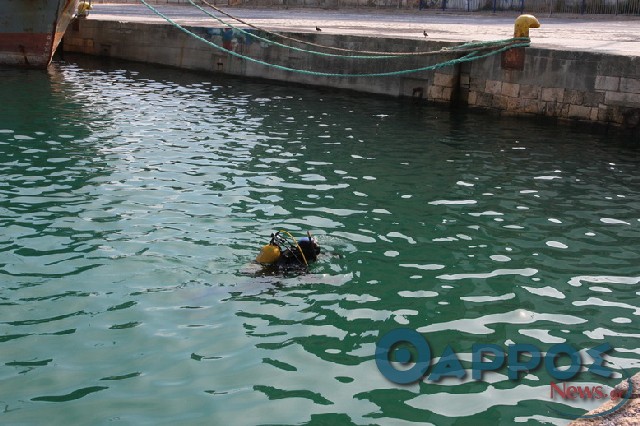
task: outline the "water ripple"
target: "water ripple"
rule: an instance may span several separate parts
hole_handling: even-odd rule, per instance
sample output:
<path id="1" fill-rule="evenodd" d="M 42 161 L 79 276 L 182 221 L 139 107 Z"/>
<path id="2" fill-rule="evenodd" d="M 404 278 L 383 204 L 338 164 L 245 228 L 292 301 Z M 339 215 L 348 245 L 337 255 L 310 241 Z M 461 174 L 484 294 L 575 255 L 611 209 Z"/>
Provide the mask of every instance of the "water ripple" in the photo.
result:
<path id="1" fill-rule="evenodd" d="M 482 116 L 378 98 L 259 83 L 134 64 L 95 63 L 82 59 L 43 71 L 3 71 L 0 112 L 0 283 L 2 365 L 4 422 L 39 424 L 63 411 L 80 423 L 162 423 L 170 419 L 184 424 L 224 423 L 261 423 L 400 424 L 415 421 L 431 424 L 539 421 L 560 424 L 565 421 L 549 413 L 548 376 L 534 370 L 515 383 L 499 371 L 482 381 L 448 379 L 436 384 L 426 380 L 403 388 L 381 376 L 373 361 L 377 339 L 389 329 L 405 326 L 423 333 L 437 356 L 450 344 L 467 366 L 473 343 L 531 343 L 544 350 L 562 341 L 583 349 L 606 341 L 614 347 L 608 359 L 614 369 L 640 369 L 636 316 L 640 315 L 639 293 L 640 184 L 637 149 L 613 138 L 555 126 Z M 282 229 L 303 237 L 309 229 L 319 240 L 324 251 L 309 274 L 278 276 L 261 269 L 252 260 L 273 231 Z M 580 414 L 588 408 L 577 401 L 552 403 Z"/>

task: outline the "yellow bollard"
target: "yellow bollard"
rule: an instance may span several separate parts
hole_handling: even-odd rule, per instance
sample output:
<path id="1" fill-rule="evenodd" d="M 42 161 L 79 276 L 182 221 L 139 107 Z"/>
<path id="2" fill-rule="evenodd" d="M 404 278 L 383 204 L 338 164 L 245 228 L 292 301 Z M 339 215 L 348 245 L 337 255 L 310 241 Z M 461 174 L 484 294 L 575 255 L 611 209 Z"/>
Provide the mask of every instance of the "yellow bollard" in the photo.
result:
<path id="1" fill-rule="evenodd" d="M 524 69 L 525 53 L 525 49 L 521 47 L 510 49 L 502 53 L 502 58 L 501 65 L 503 70 L 512 70 L 521 71 Z M 520 16 L 515 20 L 514 31 L 514 38 L 523 37 L 529 38 L 529 28 L 539 28 L 541 23 L 532 15 L 525 14 Z"/>
<path id="2" fill-rule="evenodd" d="M 540 24 L 538 20 L 532 15 L 527 14 L 523 14 L 518 17 L 515 21 L 514 32 L 514 37 L 529 37 L 529 28 L 539 28 Z"/>

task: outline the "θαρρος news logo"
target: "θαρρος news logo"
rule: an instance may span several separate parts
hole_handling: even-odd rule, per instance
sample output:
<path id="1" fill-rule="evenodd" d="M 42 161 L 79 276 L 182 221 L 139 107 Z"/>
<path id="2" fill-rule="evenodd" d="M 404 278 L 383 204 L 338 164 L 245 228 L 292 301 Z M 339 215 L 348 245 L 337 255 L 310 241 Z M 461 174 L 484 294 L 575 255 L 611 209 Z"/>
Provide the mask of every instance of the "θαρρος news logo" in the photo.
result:
<path id="1" fill-rule="evenodd" d="M 608 342 L 585 350 L 591 361 L 584 360 L 579 350 L 567 343 L 555 344 L 545 352 L 531 344 L 511 344 L 504 348 L 495 344 L 477 343 L 472 345 L 471 356 L 471 378 L 475 381 L 481 381 L 484 373 L 501 369 L 506 363 L 508 380 L 519 380 L 522 374 L 526 374 L 543 366 L 548 374 L 555 380 L 566 381 L 573 379 L 582 372 L 587 372 L 603 378 L 611 378 L 614 372 L 604 364 L 604 355 L 613 348 Z M 406 328 L 399 328 L 390 331 L 380 338 L 376 345 L 375 360 L 379 371 L 389 380 L 398 384 L 409 384 L 424 379 L 433 382 L 438 382 L 444 378 L 464 379 L 468 373 L 454 350 L 448 344 L 442 351 L 437 361 L 432 364 L 432 352 L 428 341 L 417 331 Z M 582 386 L 551 383 L 551 398 L 558 396 L 563 399 L 602 399 L 609 396 L 614 400 L 622 400 L 614 408 L 605 412 L 608 414 L 620 408 L 632 395 L 632 382 L 628 378 L 628 388 L 626 392 L 613 391 L 607 395 L 602 386 Z M 560 359 L 566 365 L 558 367 Z M 397 369 L 398 363 L 406 367 Z M 607 415 L 600 412 L 597 416 Z"/>

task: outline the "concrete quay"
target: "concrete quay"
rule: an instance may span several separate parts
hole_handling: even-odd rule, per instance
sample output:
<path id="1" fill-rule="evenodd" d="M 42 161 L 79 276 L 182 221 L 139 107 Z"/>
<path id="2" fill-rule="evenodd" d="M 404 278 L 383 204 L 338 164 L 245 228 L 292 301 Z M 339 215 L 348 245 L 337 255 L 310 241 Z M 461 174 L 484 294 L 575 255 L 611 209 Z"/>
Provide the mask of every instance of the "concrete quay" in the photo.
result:
<path id="1" fill-rule="evenodd" d="M 420 97 L 428 102 L 451 103 L 496 111 L 502 114 L 556 117 L 563 120 L 593 122 L 640 132 L 640 17 L 555 17 L 537 16 L 542 27 L 530 30 L 531 46 L 525 49 L 523 69 L 505 69 L 501 54 L 438 69 L 388 77 L 338 77 L 301 74 L 268 67 L 232 56 L 184 33 L 140 4 L 94 4 L 93 13 L 71 25 L 64 39 L 65 51 L 154 63 L 190 69 L 340 88 L 387 95 Z M 428 11 L 384 10 L 258 9 L 223 7 L 225 11 L 263 29 L 284 33 L 313 43 L 362 51 L 421 51 L 436 50 L 465 42 L 498 40 L 512 37 L 516 14 L 485 15 L 479 14 L 453 15 Z M 258 60 L 291 68 L 343 74 L 355 74 L 420 68 L 458 57 L 454 55 L 417 56 L 391 60 L 361 61 L 311 55 L 260 42 L 211 18 L 190 4 L 184 6 L 153 4 L 161 12 L 203 39 Z M 211 10 L 225 21 L 240 28 L 247 28 Z M 270 37 L 263 32 L 250 29 L 253 34 Z"/>
<path id="2" fill-rule="evenodd" d="M 509 38 L 513 35 L 514 20 L 519 14 L 506 12 L 497 15 L 476 13 L 461 15 L 447 14 L 432 10 L 412 11 L 389 9 L 381 10 L 355 9 L 337 10 L 311 9 L 264 9 L 229 7 L 221 6 L 223 10 L 256 26 L 274 31 L 293 33 L 314 33 L 317 25 L 326 34 L 425 40 L 423 31 L 427 31 L 429 40 L 452 42 L 486 41 Z M 531 30 L 531 47 L 569 51 L 596 52 L 617 55 L 640 56 L 640 17 L 578 17 L 536 16 L 541 23 L 541 27 Z M 95 4 L 89 19 L 112 21 L 163 24 L 167 22 L 140 4 Z M 220 27 L 219 23 L 191 5 L 164 5 L 159 2 L 149 2 L 153 6 L 180 24 L 194 27 L 203 26 Z M 229 19 L 211 10 L 225 20 L 234 23 Z"/>

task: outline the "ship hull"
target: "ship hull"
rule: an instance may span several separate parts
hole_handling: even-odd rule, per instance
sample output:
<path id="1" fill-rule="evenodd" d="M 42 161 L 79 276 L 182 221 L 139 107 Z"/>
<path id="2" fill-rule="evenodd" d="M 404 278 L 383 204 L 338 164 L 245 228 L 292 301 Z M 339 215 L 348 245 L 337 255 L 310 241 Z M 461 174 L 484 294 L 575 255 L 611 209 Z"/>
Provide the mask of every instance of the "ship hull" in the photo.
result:
<path id="1" fill-rule="evenodd" d="M 41 68 L 46 68 L 50 61 L 76 11 L 78 0 L 1 0 L 0 5 L 0 65 L 5 65 Z"/>

